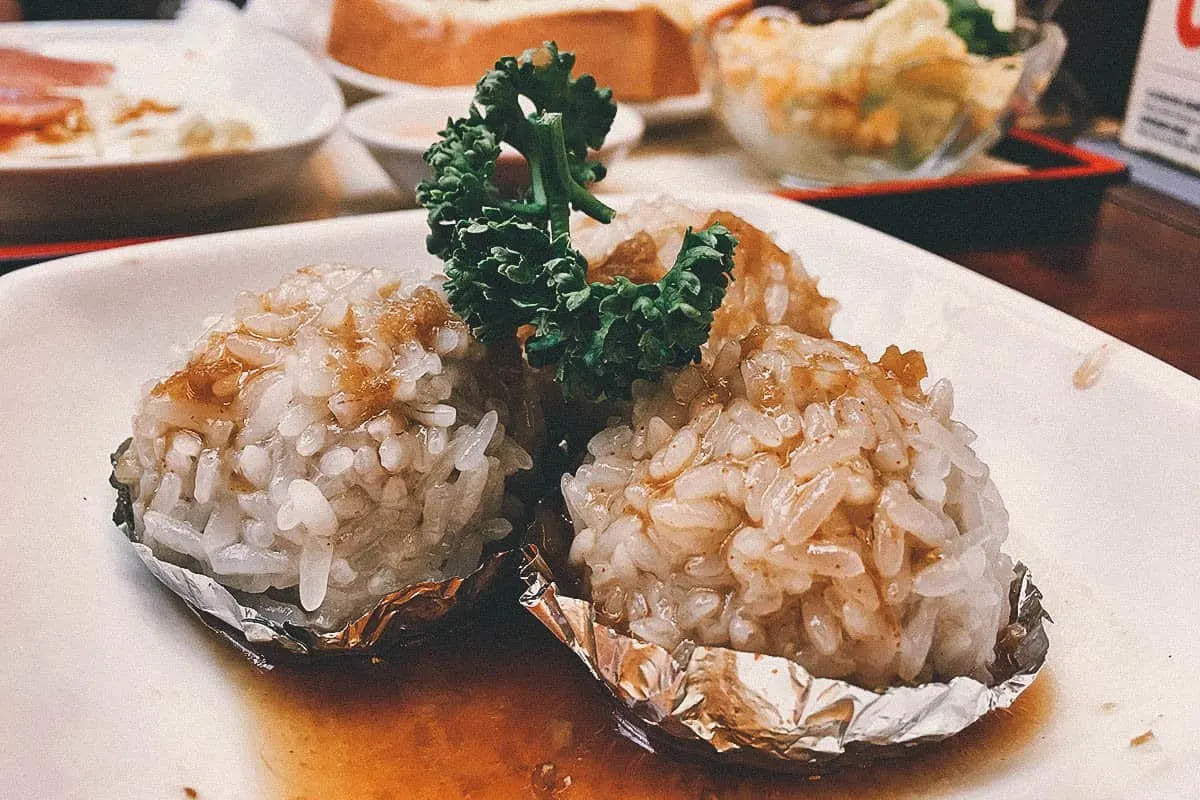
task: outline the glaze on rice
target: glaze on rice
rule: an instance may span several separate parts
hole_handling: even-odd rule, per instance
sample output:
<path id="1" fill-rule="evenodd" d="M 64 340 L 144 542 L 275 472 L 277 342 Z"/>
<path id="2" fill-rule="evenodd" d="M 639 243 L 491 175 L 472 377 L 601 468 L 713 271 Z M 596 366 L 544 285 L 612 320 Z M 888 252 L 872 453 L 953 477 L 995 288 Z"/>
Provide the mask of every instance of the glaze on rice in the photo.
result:
<path id="1" fill-rule="evenodd" d="M 871 687 L 968 675 L 987 681 L 998 631 L 1007 619 L 1012 563 L 999 549 L 1007 534 L 1007 515 L 985 465 L 971 451 L 972 432 L 951 419 L 953 391 L 945 380 L 922 391 L 925 368 L 920 355 L 891 348 L 874 364 L 858 348 L 779 327 L 762 327 L 741 341 L 708 348 L 704 363 L 668 376 L 661 385 L 639 384 L 629 419 L 597 434 L 588 445 L 589 461 L 561 483 L 576 533 L 569 558 L 582 571 L 603 620 L 670 649 L 685 641 L 792 657 L 818 676 L 843 678 Z"/>
<path id="2" fill-rule="evenodd" d="M 677 255 L 687 227 L 700 230 L 717 221 L 738 237 L 732 276 L 723 303 L 714 314 L 708 345 L 718 347 L 730 340 L 742 338 L 758 324 L 780 324 L 813 336 L 826 337 L 838 303 L 822 295 L 797 256 L 780 248 L 768 234 L 729 211 L 701 211 L 666 197 L 639 202 L 605 226 L 587 217 L 580 219 L 572 230 L 572 241 L 589 262 L 588 279 L 605 283 L 620 275 L 640 283 L 656 281 L 665 274 Z"/>
<path id="3" fill-rule="evenodd" d="M 521 387 L 522 371 L 514 358 L 511 369 L 476 342 L 439 293 L 424 285 L 408 287 L 387 271 L 332 265 L 306 267 L 262 295 L 243 293 L 233 314 L 220 320 L 202 337 L 183 368 L 146 388 L 133 419 L 133 442 L 116 464 L 115 478 L 131 488 L 136 535 L 160 557 L 207 573 L 231 588 L 253 593 L 273 591 L 310 613 L 302 622 L 318 629 L 336 629 L 371 606 L 381 595 L 416 582 L 466 574 L 474 569 L 487 542 L 505 537 L 513 528 L 505 513 L 505 479 L 533 465 L 526 448 L 538 418 Z"/>

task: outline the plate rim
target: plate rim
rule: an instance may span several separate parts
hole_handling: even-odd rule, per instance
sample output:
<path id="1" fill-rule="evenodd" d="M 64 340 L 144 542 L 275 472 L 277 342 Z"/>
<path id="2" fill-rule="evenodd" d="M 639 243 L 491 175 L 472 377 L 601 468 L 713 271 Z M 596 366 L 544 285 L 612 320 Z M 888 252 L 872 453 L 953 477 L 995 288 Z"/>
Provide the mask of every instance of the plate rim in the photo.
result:
<path id="1" fill-rule="evenodd" d="M 470 84 L 443 86 L 426 86 L 368 73 L 338 60 L 327 53 L 321 60 L 322 67 L 337 81 L 360 93 L 383 95 L 410 93 L 436 93 L 442 90 L 460 90 L 472 88 Z M 703 88 L 693 94 L 667 97 L 659 100 L 638 102 L 620 101 L 621 104 L 639 113 L 647 127 L 661 126 L 685 123 L 706 117 L 711 110 L 712 102 L 711 94 Z"/>
<path id="2" fill-rule="evenodd" d="M 789 214 L 824 220 L 887 244 L 908 269 L 955 287 L 989 287 L 993 307 L 998 306 L 1076 350 L 1113 342 L 1120 346 L 1122 355 L 1135 354 L 1105 368 L 1125 370 L 1154 389 L 1200 408 L 1200 379 L 1090 324 L 1029 295 L 936 254 L 862 224 L 824 210 L 771 195 L 751 192 L 711 192 L 690 194 L 683 202 L 704 208 L 726 205 L 760 208 L 773 218 Z M 269 242 L 282 235 L 311 233 L 346 228 L 344 235 L 352 238 L 358 230 L 384 226 L 392 219 L 423 217 L 426 211 L 418 208 L 267 226 L 178 237 L 72 255 L 35 264 L 0 275 L 0 304 L 12 301 L 25 286 L 35 290 L 46 281 L 56 281 L 81 272 L 102 271 L 129 259 L 142 260 L 175 253 L 184 248 L 236 245 L 257 240 Z M 639 200 L 651 200 L 663 197 L 663 193 L 614 193 L 601 195 L 606 202 L 620 210 Z M 826 276 L 814 268 L 813 275 L 819 281 Z M 811 269 L 812 253 L 804 255 Z"/>

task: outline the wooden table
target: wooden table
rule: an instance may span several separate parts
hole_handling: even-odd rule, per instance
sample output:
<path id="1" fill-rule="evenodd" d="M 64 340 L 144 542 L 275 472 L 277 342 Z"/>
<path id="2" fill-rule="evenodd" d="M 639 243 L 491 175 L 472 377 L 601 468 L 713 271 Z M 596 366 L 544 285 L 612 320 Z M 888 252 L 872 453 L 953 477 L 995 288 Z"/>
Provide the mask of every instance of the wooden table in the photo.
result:
<path id="1" fill-rule="evenodd" d="M 1123 186 L 1108 190 L 1091 232 L 1065 242 L 1046 245 L 1011 245 L 1003 249 L 969 250 L 934 250 L 954 261 L 1053 306 L 1155 356 L 1196 377 L 1200 377 L 1200 209 L 1137 186 Z"/>

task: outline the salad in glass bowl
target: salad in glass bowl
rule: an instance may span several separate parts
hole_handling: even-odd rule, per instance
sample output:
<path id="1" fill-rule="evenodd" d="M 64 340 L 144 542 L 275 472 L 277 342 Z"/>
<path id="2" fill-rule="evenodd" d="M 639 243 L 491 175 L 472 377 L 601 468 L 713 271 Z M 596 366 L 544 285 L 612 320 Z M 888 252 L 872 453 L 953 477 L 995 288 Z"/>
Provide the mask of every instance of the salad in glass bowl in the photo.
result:
<path id="1" fill-rule="evenodd" d="M 837 13 L 814 14 L 812 8 L 761 7 L 737 18 L 726 17 L 710 25 L 704 41 L 706 74 L 717 115 L 746 151 L 787 185 L 855 183 L 946 175 L 1001 138 L 1014 116 L 1035 103 L 1056 72 L 1067 44 L 1058 26 L 1018 17 L 1013 6 L 994 0 L 988 9 L 971 0 L 858 0 L 845 7 L 858 16 L 817 23 Z M 828 13 L 829 2 L 817 5 Z"/>

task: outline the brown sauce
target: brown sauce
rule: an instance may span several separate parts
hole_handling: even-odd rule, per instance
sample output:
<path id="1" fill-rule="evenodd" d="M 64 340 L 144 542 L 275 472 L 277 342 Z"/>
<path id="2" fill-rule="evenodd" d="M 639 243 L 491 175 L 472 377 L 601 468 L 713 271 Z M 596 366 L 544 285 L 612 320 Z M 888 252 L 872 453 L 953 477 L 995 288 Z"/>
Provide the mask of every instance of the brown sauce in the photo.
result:
<path id="1" fill-rule="evenodd" d="M 355 310 L 351 308 L 347 310 L 346 316 L 341 325 L 330 331 L 332 347 L 331 353 L 336 366 L 339 384 L 343 391 L 365 403 L 365 410 L 359 415 L 363 418 L 371 417 L 389 408 L 393 397 L 394 381 L 386 374 L 379 374 L 362 361 L 362 353 L 371 342 L 360 331 Z"/>
<path id="2" fill-rule="evenodd" d="M 902 759 L 816 777 L 775 775 L 680 761 L 646 752 L 615 733 L 611 701 L 578 660 L 523 611 L 513 610 L 455 638 L 404 651 L 382 662 L 284 666 L 264 674 L 239 661 L 234 667 L 257 719 L 260 755 L 271 774 L 273 796 L 290 800 L 329 800 L 371 798 L 548 798 L 647 797 L 689 800 L 752 798 L 920 798 L 936 791 L 954 795 L 1015 767 L 1033 747 L 1055 706 L 1055 686 L 1051 675 L 1043 674 L 1009 711 L 995 713 L 949 741 L 928 747 Z"/>
<path id="3" fill-rule="evenodd" d="M 341 390 L 366 404 L 360 417 L 370 418 L 388 409 L 392 405 L 395 381 L 389 374 L 379 373 L 362 361 L 362 353 L 371 343 L 371 339 L 360 330 L 355 312 L 352 308 L 347 311 L 345 320 L 336 328 L 329 331 Z M 416 340 L 427 350 L 433 349 L 437 334 L 441 329 L 458 323 L 446 301 L 427 287 L 418 287 L 409 298 L 395 299 L 387 289 L 382 293 L 387 299 L 387 306 L 376 324 L 383 338 L 393 344 Z"/>
<path id="4" fill-rule="evenodd" d="M 158 383 L 151 391 L 155 396 L 167 396 L 178 402 L 193 404 L 204 414 L 220 414 L 233 406 L 250 380 L 262 370 L 245 363 L 227 349 L 228 331 L 211 335 L 204 354 L 194 358 L 184 367 Z M 363 362 L 362 353 L 371 341 L 360 329 L 355 311 L 349 308 L 345 318 L 338 326 L 327 331 L 332 349 L 332 366 L 337 372 L 340 389 L 364 404 L 362 420 L 374 416 L 391 406 L 394 382 L 388 374 L 381 374 Z M 388 306 L 377 322 L 381 333 L 393 343 L 417 340 L 427 349 L 432 349 L 438 332 L 443 328 L 463 324 L 453 314 L 445 300 L 427 287 L 418 287 L 410 298 L 394 299 L 387 292 Z M 238 336 L 289 345 L 293 339 L 291 335 L 273 339 L 251 331 L 243 323 L 234 331 Z M 263 299 L 263 311 L 273 311 Z M 307 307 L 283 309 L 293 313 Z"/>
<path id="5" fill-rule="evenodd" d="M 21 145 L 34 141 L 46 144 L 60 144 L 72 141 L 93 130 L 89 119 L 83 109 L 82 103 L 76 100 L 72 105 L 64 108 L 61 113 L 55 114 L 28 125 L 0 124 L 0 152 L 10 151 Z"/>
<path id="6" fill-rule="evenodd" d="M 738 238 L 738 246 L 734 252 L 735 263 L 740 270 L 752 274 L 759 272 L 769 263 L 787 263 L 791 257 L 774 242 L 768 234 L 740 217 L 728 211 L 716 211 L 711 214 L 702 227 L 708 227 L 715 223 L 721 224 Z"/>
<path id="7" fill-rule="evenodd" d="M 47 144 L 60 144 L 74 140 L 91 130 L 90 126 L 75 120 L 68 119 L 64 121 L 49 122 L 37 127 L 27 127 L 8 125 L 0 125 L 0 153 L 16 149 L 19 145 L 28 144 L 30 140 Z M 86 117 L 81 118 L 86 122 Z"/>
<path id="8" fill-rule="evenodd" d="M 877 363 L 879 367 L 892 374 L 907 388 L 915 388 L 919 389 L 921 381 L 928 376 L 927 366 L 922 353 L 914 350 L 903 352 L 894 344 L 888 346 Z"/>
<path id="9" fill-rule="evenodd" d="M 402 342 L 416 339 L 425 349 L 432 349 L 438 330 L 453 324 L 462 325 L 461 321 L 456 318 L 446 300 L 428 287 L 420 286 L 415 289 L 409 298 L 391 301 L 387 309 L 378 321 L 379 330 L 394 342 Z"/>
<path id="10" fill-rule="evenodd" d="M 639 284 L 650 283 L 661 279 L 667 271 L 667 267 L 659 262 L 657 246 L 652 237 L 644 231 L 639 231 L 634 236 L 619 243 L 610 254 L 598 262 L 588 265 L 587 277 L 589 281 L 603 283 L 613 283 L 616 277 L 620 276 Z"/>
<path id="11" fill-rule="evenodd" d="M 232 406 L 248 378 L 255 371 L 225 351 L 223 349 L 210 360 L 196 360 L 159 383 L 151 391 L 156 396 L 166 395 L 179 402 L 193 403 L 215 409 L 224 409 Z M 218 387 L 229 382 L 237 383 L 233 391 L 218 391 Z"/>
<path id="12" fill-rule="evenodd" d="M 60 144 L 73 141 L 84 135 L 93 131 L 93 127 L 81 104 L 67 112 L 63 119 L 48 123 L 39 128 L 35 134 L 37 141 L 47 144 Z"/>
<path id="13" fill-rule="evenodd" d="M 770 235 L 729 211 L 716 211 L 709 216 L 703 227 L 718 223 L 726 227 L 739 240 L 734 255 L 734 280 L 728 289 L 727 300 L 715 314 L 712 329 L 712 336 L 722 340 L 741 338 L 740 334 L 766 319 L 764 291 L 771 266 L 791 264 L 792 257 L 775 243 Z M 819 337 L 829 337 L 829 320 L 832 314 L 832 301 L 824 297 L 808 282 L 787 278 L 791 298 L 780 322 L 802 333 Z"/>
<path id="14" fill-rule="evenodd" d="M 0 125 L 0 152 L 4 152 L 12 149 L 17 145 L 21 138 L 30 132 L 28 128 L 8 125 Z"/>
<path id="15" fill-rule="evenodd" d="M 178 105 L 165 104 L 150 98 L 144 98 L 132 105 L 127 105 L 114 114 L 112 123 L 118 125 L 137 120 L 149 114 L 168 114 L 180 110 Z"/>

